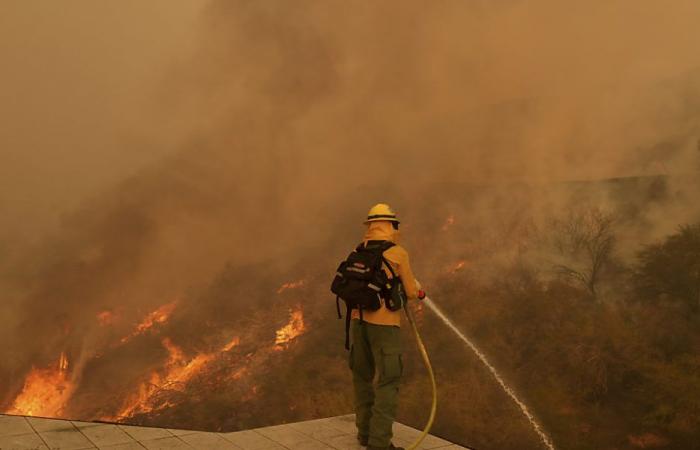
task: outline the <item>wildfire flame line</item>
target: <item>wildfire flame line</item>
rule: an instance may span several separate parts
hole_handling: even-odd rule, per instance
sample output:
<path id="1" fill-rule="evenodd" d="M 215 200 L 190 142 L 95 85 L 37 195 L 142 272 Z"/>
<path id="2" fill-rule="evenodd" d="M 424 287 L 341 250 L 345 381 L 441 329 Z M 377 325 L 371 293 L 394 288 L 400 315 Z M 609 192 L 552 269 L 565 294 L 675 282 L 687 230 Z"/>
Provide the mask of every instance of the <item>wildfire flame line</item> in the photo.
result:
<path id="1" fill-rule="evenodd" d="M 228 343 L 223 347 L 222 348 L 221 352 L 227 352 L 229 351 L 236 346 L 240 345 L 240 341 L 239 337 L 235 337 Z"/>
<path id="2" fill-rule="evenodd" d="M 275 348 L 279 350 L 282 349 L 284 344 L 287 344 L 305 332 L 305 327 L 302 310 L 300 308 L 290 312 L 290 320 L 288 324 L 276 331 Z"/>
<path id="3" fill-rule="evenodd" d="M 21 415 L 34 416 L 60 417 L 75 388 L 68 372 L 69 362 L 66 353 L 62 353 L 53 367 L 45 368 L 32 368 L 25 380 L 22 391 L 15 399 L 8 413 Z"/>
<path id="4" fill-rule="evenodd" d="M 125 343 L 134 337 L 144 333 L 155 325 L 164 323 L 167 321 L 177 305 L 177 300 L 161 306 L 147 315 L 142 322 L 137 325 L 134 332 L 132 334 L 122 338 L 121 343 Z"/>
<path id="5" fill-rule="evenodd" d="M 304 286 L 306 281 L 302 279 L 297 281 L 285 283 L 277 290 L 277 294 L 280 294 L 286 290 L 292 289 L 296 289 Z"/>
<path id="6" fill-rule="evenodd" d="M 176 406 L 159 394 L 172 390 L 181 392 L 185 389 L 186 383 L 199 373 L 211 362 L 221 355 L 239 345 L 240 340 L 237 336 L 216 351 L 207 353 L 200 353 L 191 358 L 187 358 L 181 348 L 176 345 L 168 338 L 164 338 L 161 342 L 168 352 L 168 358 L 162 367 L 152 371 L 147 381 L 142 382 L 134 393 L 121 406 L 118 413 L 111 417 L 105 417 L 104 420 L 118 421 L 139 414 L 149 413 L 173 406 Z M 270 350 L 279 351 L 284 350 L 288 344 L 306 331 L 301 306 L 294 310 L 290 310 L 290 318 L 288 323 L 277 331 L 274 345 Z M 233 372 L 231 378 L 235 380 L 239 379 L 249 371 L 249 367 L 242 367 Z M 296 282 L 286 286 L 300 286 L 304 283 Z M 251 394 L 256 394 L 254 389 Z"/>
<path id="7" fill-rule="evenodd" d="M 167 336 L 161 342 L 168 352 L 168 358 L 163 368 L 152 371 L 148 381 L 141 383 L 136 393 L 130 396 L 115 416 L 105 419 L 115 421 L 141 413 L 148 413 L 175 405 L 167 401 L 159 403 L 156 401 L 159 393 L 164 390 L 170 390 L 183 391 L 187 382 L 202 371 L 204 367 L 222 353 L 229 351 L 240 343 L 239 337 L 235 337 L 218 351 L 207 353 L 200 353 L 188 360 L 181 348 L 174 344 Z"/>

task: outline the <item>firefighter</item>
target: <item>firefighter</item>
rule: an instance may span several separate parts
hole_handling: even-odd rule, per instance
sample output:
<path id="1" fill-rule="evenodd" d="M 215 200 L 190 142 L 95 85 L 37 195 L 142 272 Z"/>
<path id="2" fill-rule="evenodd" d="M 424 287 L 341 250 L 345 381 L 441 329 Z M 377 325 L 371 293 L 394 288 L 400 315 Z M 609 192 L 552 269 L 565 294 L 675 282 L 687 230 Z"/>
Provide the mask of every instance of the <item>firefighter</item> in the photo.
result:
<path id="1" fill-rule="evenodd" d="M 363 310 L 361 319 L 359 310 L 353 309 L 351 315 L 351 345 L 349 357 L 349 365 L 352 371 L 356 424 L 358 431 L 357 439 L 370 450 L 402 450 L 402 447 L 395 447 L 391 441 L 393 435 L 392 427 L 397 411 L 400 379 L 403 371 L 402 356 L 402 346 L 400 338 L 401 310 L 393 311 L 387 308 L 382 298 L 378 311 Z M 368 241 L 390 241 L 396 243 L 382 254 L 403 285 L 407 299 L 423 298 L 424 296 L 412 272 L 407 251 L 397 243 L 399 223 L 396 215 L 388 205 L 380 203 L 372 207 L 365 222 L 367 229 L 362 243 L 366 246 Z M 386 272 L 388 279 L 392 277 L 391 270 L 383 264 L 382 269 Z"/>

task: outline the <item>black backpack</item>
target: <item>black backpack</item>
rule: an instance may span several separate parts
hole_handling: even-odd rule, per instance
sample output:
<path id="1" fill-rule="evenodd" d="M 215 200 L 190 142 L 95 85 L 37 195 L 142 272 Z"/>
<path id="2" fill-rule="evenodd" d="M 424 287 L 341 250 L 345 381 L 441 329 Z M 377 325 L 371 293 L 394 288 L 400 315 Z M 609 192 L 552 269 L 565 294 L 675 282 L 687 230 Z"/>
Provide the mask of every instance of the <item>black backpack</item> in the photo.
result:
<path id="1" fill-rule="evenodd" d="M 339 320 L 342 316 L 340 310 L 340 298 L 346 303 L 346 335 L 345 348 L 349 350 L 349 334 L 351 309 L 359 309 L 360 320 L 363 320 L 363 310 L 369 310 L 374 311 L 380 308 L 380 299 L 384 298 L 387 307 L 392 310 L 399 310 L 403 305 L 402 301 L 398 306 L 395 301 L 391 301 L 396 291 L 402 291 L 400 281 L 396 276 L 391 266 L 383 256 L 383 252 L 395 245 L 392 241 L 368 241 L 366 246 L 360 244 L 348 257 L 345 261 L 341 262 L 331 285 L 331 292 L 336 295 L 336 306 Z M 390 281 L 381 267 L 382 263 L 386 264 L 394 278 Z"/>

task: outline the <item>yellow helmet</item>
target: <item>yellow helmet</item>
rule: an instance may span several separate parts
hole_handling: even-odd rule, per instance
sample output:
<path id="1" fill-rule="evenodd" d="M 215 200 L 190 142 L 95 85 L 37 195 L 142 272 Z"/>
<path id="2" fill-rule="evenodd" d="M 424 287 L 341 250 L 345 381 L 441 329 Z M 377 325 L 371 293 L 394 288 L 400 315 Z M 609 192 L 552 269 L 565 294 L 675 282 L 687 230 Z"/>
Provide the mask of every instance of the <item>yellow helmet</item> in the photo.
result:
<path id="1" fill-rule="evenodd" d="M 399 223 L 399 221 L 396 216 L 396 215 L 389 205 L 382 203 L 374 205 L 368 212 L 367 220 L 363 223 L 367 224 L 374 221 L 389 221 Z"/>

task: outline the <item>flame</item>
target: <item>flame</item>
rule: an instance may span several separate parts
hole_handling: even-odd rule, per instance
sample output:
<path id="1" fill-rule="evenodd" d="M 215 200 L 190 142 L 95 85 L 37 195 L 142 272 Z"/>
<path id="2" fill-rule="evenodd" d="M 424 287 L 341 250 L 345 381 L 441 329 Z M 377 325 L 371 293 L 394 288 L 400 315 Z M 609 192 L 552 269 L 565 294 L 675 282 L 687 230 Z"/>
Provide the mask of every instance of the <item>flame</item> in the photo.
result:
<path id="1" fill-rule="evenodd" d="M 288 324 L 276 331 L 275 350 L 282 350 L 284 344 L 287 344 L 305 332 L 305 328 L 302 311 L 299 307 L 298 309 L 290 312 L 290 320 Z"/>
<path id="2" fill-rule="evenodd" d="M 200 353 L 191 358 L 186 355 L 180 347 L 175 344 L 168 338 L 162 338 L 161 343 L 168 353 L 167 359 L 160 368 L 154 369 L 122 405 L 114 416 L 102 418 L 109 421 L 119 421 L 137 414 L 146 414 L 177 406 L 165 395 L 169 391 L 175 391 L 184 392 L 189 381 L 197 375 L 203 372 L 208 364 L 240 344 L 240 338 L 236 336 L 216 351 L 205 353 Z M 296 310 L 290 310 L 290 318 L 289 323 L 277 331 L 275 344 L 270 350 L 283 350 L 287 344 L 305 332 L 302 310 L 299 306 Z M 143 332 L 154 324 L 167 320 L 167 315 L 172 311 L 173 303 L 167 311 L 162 307 L 153 313 L 143 322 L 144 326 L 137 328 L 137 332 Z M 250 367 L 240 367 L 229 375 L 231 379 L 238 380 L 250 372 Z M 248 395 L 252 396 L 258 393 L 256 385 Z M 248 360 L 253 354 L 249 353 L 247 356 Z M 296 287 L 302 285 L 295 282 Z"/>
<path id="3" fill-rule="evenodd" d="M 69 362 L 65 353 L 61 353 L 60 357 L 53 367 L 41 369 L 33 368 L 26 377 L 22 391 L 15 399 L 12 407 L 7 413 L 12 414 L 32 416 L 60 417 L 75 388 L 68 372 Z"/>
<path id="4" fill-rule="evenodd" d="M 121 342 L 124 343 L 136 336 L 144 333 L 150 329 L 156 324 L 161 324 L 167 321 L 177 305 L 177 300 L 161 306 L 147 315 L 142 322 L 138 324 L 134 332 L 130 335 L 122 338 Z"/>
<path id="5" fill-rule="evenodd" d="M 164 378 L 167 382 L 181 385 L 190 379 L 200 371 L 205 364 L 214 358 L 215 354 L 209 353 L 200 353 L 188 362 L 185 362 L 186 359 L 181 349 L 171 342 L 169 338 L 165 338 L 162 342 L 170 354 L 169 360 L 167 366 L 168 370 Z"/>
<path id="6" fill-rule="evenodd" d="M 449 273 L 454 274 L 462 269 L 466 266 L 466 261 L 463 260 L 458 262 L 449 268 Z"/>
<path id="7" fill-rule="evenodd" d="M 67 357 L 64 352 L 62 352 L 59 358 L 59 364 L 58 362 L 59 369 L 60 371 L 65 372 L 68 368 L 69 363 Z"/>
<path id="8" fill-rule="evenodd" d="M 115 317 L 115 315 L 110 311 L 105 310 L 107 311 L 102 311 L 97 314 L 96 317 L 101 327 L 102 326 L 107 326 L 113 324 Z"/>
<path id="9" fill-rule="evenodd" d="M 129 417 L 138 412 L 146 413 L 150 412 L 155 408 L 150 404 L 149 400 L 158 387 L 161 378 L 155 370 L 150 377 L 149 382 L 145 382 L 140 385 L 137 393 L 133 394 L 125 403 L 121 410 L 113 417 L 104 417 L 103 420 L 112 421 L 116 421 L 123 417 Z"/>
<path id="10" fill-rule="evenodd" d="M 240 343 L 239 337 L 235 337 L 221 348 L 220 352 L 200 353 L 188 360 L 181 348 L 174 344 L 167 336 L 161 342 L 168 352 L 168 358 L 163 368 L 152 371 L 147 382 L 141 383 L 136 393 L 130 396 L 115 417 L 105 418 L 113 421 L 140 413 L 149 413 L 155 410 L 159 410 L 176 405 L 166 402 L 156 403 L 156 394 L 166 388 L 171 390 L 184 391 L 186 383 L 200 372 L 204 367 L 221 353 L 229 351 Z M 237 377 L 243 376 L 242 371 Z"/>
<path id="11" fill-rule="evenodd" d="M 223 347 L 222 348 L 221 352 L 227 352 L 229 351 L 236 346 L 240 345 L 240 341 L 239 337 L 234 337 L 230 342 Z"/>
<path id="12" fill-rule="evenodd" d="M 153 327 L 154 324 L 158 323 L 162 323 L 166 322 L 171 314 L 175 308 L 177 302 L 172 302 L 167 304 L 160 307 L 154 311 L 147 315 L 147 317 L 137 326 L 136 330 L 136 334 L 140 334 Z"/>
<path id="13" fill-rule="evenodd" d="M 126 400 L 115 415 L 101 418 L 110 421 L 120 421 L 138 414 L 146 414 L 163 410 L 167 408 L 177 406 L 173 401 L 168 399 L 167 391 L 173 391 L 184 392 L 189 381 L 204 371 L 207 365 L 240 344 L 240 338 L 236 335 L 227 343 L 214 352 L 200 353 L 190 358 L 170 338 L 162 338 L 161 343 L 168 353 L 167 359 L 161 367 L 153 370 L 148 376 Z M 290 322 L 276 332 L 275 345 L 265 352 L 282 350 L 292 341 L 305 332 L 306 328 L 303 319 L 303 313 L 300 306 L 295 310 L 290 310 Z M 250 373 L 251 367 L 243 366 L 229 373 L 230 380 L 238 380 Z M 258 386 L 254 386 L 244 398 L 251 398 L 257 394 Z M 151 314 L 148 319 L 156 324 L 156 314 Z M 252 358 L 252 353 L 247 353 L 246 358 Z"/>
<path id="14" fill-rule="evenodd" d="M 155 394 L 165 388 L 174 390 L 183 391 L 185 383 L 195 375 L 213 358 L 215 354 L 198 354 L 188 362 L 181 348 L 176 345 L 168 338 L 164 338 L 161 343 L 167 350 L 169 355 L 163 369 L 153 371 L 150 376 L 148 382 L 141 383 L 136 393 L 130 396 L 114 419 L 121 417 L 129 417 L 139 413 L 146 413 L 172 406 L 169 402 L 157 403 L 153 401 Z"/>
<path id="15" fill-rule="evenodd" d="M 277 294 L 280 294 L 286 290 L 291 289 L 296 289 L 301 287 L 305 285 L 306 281 L 302 279 L 297 281 L 285 283 L 277 290 Z"/>
<path id="16" fill-rule="evenodd" d="M 450 214 L 442 227 L 442 231 L 447 231 L 455 222 L 455 218 L 453 214 Z"/>

